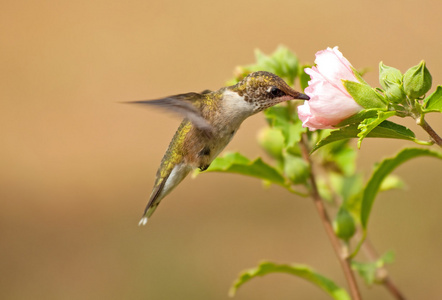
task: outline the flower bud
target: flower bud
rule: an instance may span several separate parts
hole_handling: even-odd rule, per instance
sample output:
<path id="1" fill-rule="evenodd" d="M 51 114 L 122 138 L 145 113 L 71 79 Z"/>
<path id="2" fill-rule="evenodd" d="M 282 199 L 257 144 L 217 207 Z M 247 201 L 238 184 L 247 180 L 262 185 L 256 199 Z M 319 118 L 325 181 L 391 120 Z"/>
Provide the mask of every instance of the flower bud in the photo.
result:
<path id="1" fill-rule="evenodd" d="M 380 62 L 379 67 L 379 80 L 380 84 L 384 90 L 387 90 L 390 85 L 394 84 L 398 84 L 400 85 L 402 81 L 402 75 L 400 71 L 398 69 L 384 65 L 383 62 Z"/>
<path id="2" fill-rule="evenodd" d="M 403 89 L 403 84 L 394 83 L 387 80 L 385 80 L 384 83 L 386 87 L 385 88 L 385 94 L 390 102 L 397 103 L 404 101 L 406 95 Z"/>
<path id="3" fill-rule="evenodd" d="M 278 159 L 282 159 L 282 152 L 284 145 L 284 138 L 280 130 L 270 127 L 265 127 L 259 132 L 258 137 L 258 141 L 261 146 L 266 152 L 268 154 L 272 157 Z"/>
<path id="4" fill-rule="evenodd" d="M 404 75 L 403 81 L 404 85 L 404 91 L 410 98 L 415 99 L 420 97 L 430 90 L 432 83 L 432 77 L 425 64 L 425 61 L 422 60 L 419 65 L 413 67 L 408 70 Z"/>
<path id="5" fill-rule="evenodd" d="M 291 155 L 287 153 L 284 157 L 284 172 L 291 182 L 295 184 L 300 184 L 305 183 L 308 178 L 310 174 L 310 170 L 309 166 L 305 161 L 305 160 L 298 156 Z"/>
<path id="6" fill-rule="evenodd" d="M 346 241 L 350 239 L 355 233 L 356 229 L 354 220 L 350 213 L 345 209 L 341 208 L 338 212 L 333 223 L 333 227 L 336 234 L 339 238 Z"/>

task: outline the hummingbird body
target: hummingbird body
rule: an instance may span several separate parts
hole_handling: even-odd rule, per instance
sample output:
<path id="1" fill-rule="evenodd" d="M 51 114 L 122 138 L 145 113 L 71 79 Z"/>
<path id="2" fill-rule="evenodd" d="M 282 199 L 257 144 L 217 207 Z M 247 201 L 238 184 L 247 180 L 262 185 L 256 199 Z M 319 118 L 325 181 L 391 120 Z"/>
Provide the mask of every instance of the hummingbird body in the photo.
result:
<path id="1" fill-rule="evenodd" d="M 237 84 L 233 86 L 222 88 L 214 92 L 208 91 L 197 93 L 182 94 L 156 100 L 146 101 L 136 101 L 131 103 L 156 105 L 178 113 L 185 117 L 174 136 L 163 158 L 156 175 L 156 180 L 142 219 L 139 224 L 144 226 L 163 198 L 169 193 L 194 169 L 198 168 L 203 171 L 207 169 L 213 161 L 231 140 L 244 120 L 257 112 L 281 102 L 294 99 L 300 99 L 309 100 L 308 96 L 291 89 L 281 78 L 271 73 L 261 71 L 250 74 Z"/>

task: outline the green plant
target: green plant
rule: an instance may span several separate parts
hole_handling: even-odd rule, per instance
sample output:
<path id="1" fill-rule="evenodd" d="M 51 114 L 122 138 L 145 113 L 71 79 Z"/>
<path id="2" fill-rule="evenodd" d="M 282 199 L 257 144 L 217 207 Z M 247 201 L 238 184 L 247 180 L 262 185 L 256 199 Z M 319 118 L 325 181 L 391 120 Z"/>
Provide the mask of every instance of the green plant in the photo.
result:
<path id="1" fill-rule="evenodd" d="M 402 180 L 391 174 L 395 168 L 413 158 L 427 156 L 442 159 L 442 152 L 421 147 L 435 144 L 442 147 L 442 140 L 424 119 L 427 113 L 442 113 L 442 86 L 438 86 L 433 94 L 424 97 L 431 87 L 432 78 L 423 61 L 403 74 L 397 69 L 380 64 L 380 88 L 373 89 L 363 80 L 361 75 L 351 67 L 355 80 L 342 80 L 342 86 L 356 103 L 357 112 L 333 125 L 314 127 L 304 120 L 305 125 L 311 127 L 312 131 L 308 130 L 295 112 L 300 103 L 289 103 L 266 109 L 265 114 L 268 125 L 259 135 L 259 143 L 272 159 L 269 163 L 260 158 L 252 160 L 239 153 L 228 153 L 213 162 L 207 172 L 222 172 L 235 173 L 258 178 L 269 184 L 278 184 L 299 197 L 311 197 L 313 201 L 345 274 L 349 287 L 350 294 L 331 280 L 320 274 L 311 267 L 303 265 L 263 262 L 257 267 L 243 272 L 235 282 L 230 291 L 232 296 L 241 285 L 255 277 L 277 272 L 286 273 L 306 279 L 325 291 L 334 299 L 361 299 L 353 271 L 362 277 L 367 284 L 380 284 L 385 286 L 396 299 L 405 299 L 389 276 L 384 265 L 394 262 L 394 255 L 390 251 L 378 258 L 367 239 L 368 223 L 373 204 L 379 192 L 403 186 Z M 258 70 L 273 72 L 293 86 L 298 79 L 302 90 L 308 87 L 309 76 L 304 71 L 311 66 L 300 64 L 297 57 L 285 47 L 279 47 L 270 57 L 257 50 L 255 64 L 237 68 L 235 78 L 229 82 L 234 83 L 250 72 Z M 369 178 L 365 180 L 362 172 L 356 169 L 357 149 L 349 141 L 356 138 L 358 148 L 365 138 L 390 138 L 407 140 L 422 145 L 416 148 L 405 148 L 398 153 L 379 162 Z M 419 141 L 411 129 L 387 120 L 391 116 L 412 117 L 430 136 L 429 141 Z M 372 254 L 366 262 L 355 261 L 355 257 L 362 246 Z"/>

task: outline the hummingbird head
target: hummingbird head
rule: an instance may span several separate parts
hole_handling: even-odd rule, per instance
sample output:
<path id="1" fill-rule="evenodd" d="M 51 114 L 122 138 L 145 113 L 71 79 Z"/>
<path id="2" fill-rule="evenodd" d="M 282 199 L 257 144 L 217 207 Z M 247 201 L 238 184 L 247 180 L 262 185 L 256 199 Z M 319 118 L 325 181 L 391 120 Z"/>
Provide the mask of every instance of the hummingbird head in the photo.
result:
<path id="1" fill-rule="evenodd" d="M 232 87 L 243 99 L 253 107 L 253 113 L 256 113 L 282 102 L 295 99 L 310 100 L 309 96 L 298 92 L 293 89 L 282 79 L 276 75 L 265 71 L 258 71 L 250 74 L 236 85 Z"/>

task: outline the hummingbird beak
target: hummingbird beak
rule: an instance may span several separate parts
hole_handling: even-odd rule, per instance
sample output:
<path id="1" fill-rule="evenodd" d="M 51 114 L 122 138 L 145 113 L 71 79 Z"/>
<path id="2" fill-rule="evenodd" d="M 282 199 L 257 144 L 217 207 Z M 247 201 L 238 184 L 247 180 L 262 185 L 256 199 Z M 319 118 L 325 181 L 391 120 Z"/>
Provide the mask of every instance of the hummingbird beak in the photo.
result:
<path id="1" fill-rule="evenodd" d="M 294 89 L 287 86 L 287 89 L 284 89 L 285 93 L 289 96 L 293 98 L 289 100 L 301 99 L 299 100 L 310 100 L 310 97 L 307 95 L 299 92 L 295 90 Z"/>
<path id="2" fill-rule="evenodd" d="M 288 93 L 284 96 L 279 98 L 273 105 L 279 103 L 292 100 L 298 100 L 296 99 L 303 100 L 310 100 L 310 98 L 308 95 L 295 91 L 297 90 L 290 89 L 285 92 Z"/>
<path id="3" fill-rule="evenodd" d="M 295 96 L 294 94 L 294 99 L 309 100 L 310 100 L 310 97 L 308 95 L 301 93 L 297 92 Z"/>

